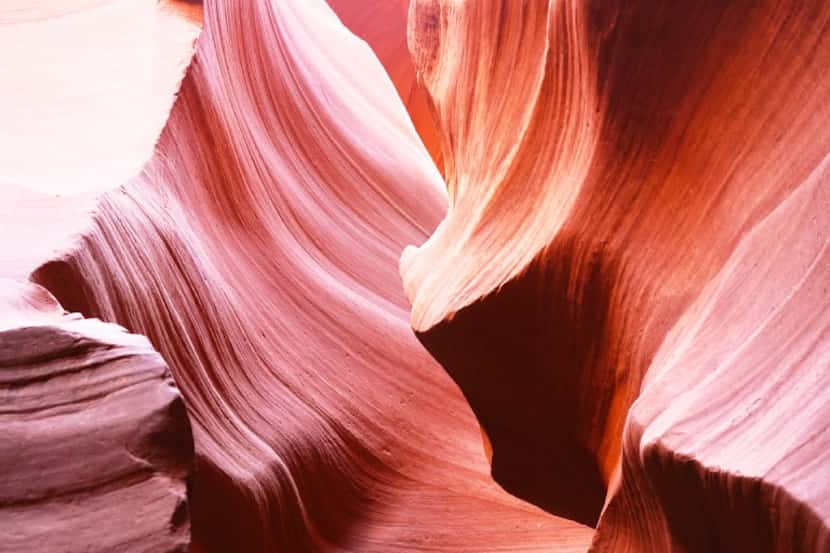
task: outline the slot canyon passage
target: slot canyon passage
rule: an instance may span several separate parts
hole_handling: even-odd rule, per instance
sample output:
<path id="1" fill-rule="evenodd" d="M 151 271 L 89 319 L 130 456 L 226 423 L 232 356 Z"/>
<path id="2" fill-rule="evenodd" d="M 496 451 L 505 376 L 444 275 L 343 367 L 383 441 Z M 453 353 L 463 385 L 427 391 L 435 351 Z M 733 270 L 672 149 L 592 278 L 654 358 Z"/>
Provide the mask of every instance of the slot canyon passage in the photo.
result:
<path id="1" fill-rule="evenodd" d="M 0 552 L 323 552 L 830 553 L 830 3 L 821 0 L 90 0 L 7 0 L 0 5 L 0 498 Z"/>

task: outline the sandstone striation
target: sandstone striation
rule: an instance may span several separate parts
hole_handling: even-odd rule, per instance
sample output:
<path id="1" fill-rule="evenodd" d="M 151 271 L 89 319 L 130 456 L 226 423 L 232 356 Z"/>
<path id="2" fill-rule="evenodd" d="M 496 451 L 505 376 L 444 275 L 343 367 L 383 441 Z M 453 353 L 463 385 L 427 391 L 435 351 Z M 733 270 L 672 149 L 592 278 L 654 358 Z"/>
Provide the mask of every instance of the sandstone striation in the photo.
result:
<path id="1" fill-rule="evenodd" d="M 74 250 L 36 271 L 35 280 L 53 291 L 66 308 L 118 323 L 147 336 L 169 364 L 186 401 L 194 435 L 196 467 L 191 494 L 194 551 L 498 551 L 507 538 L 515 551 L 545 551 L 554 543 L 564 551 L 584 551 L 592 536 L 591 528 L 546 513 L 505 493 L 491 478 L 477 422 L 456 386 L 414 339 L 398 272 L 398 259 L 405 244 L 424 241 L 445 211 L 444 181 L 416 132 L 391 81 L 366 44 L 350 33 L 323 1 L 258 3 L 239 0 L 208 3 L 199 47 L 153 157 L 137 179 L 100 199 L 90 232 L 85 233 Z"/>
<path id="2" fill-rule="evenodd" d="M 3 318 L 0 330 L 0 429 L 0 536 L 0 551 L 107 552 L 187 551 L 190 530 L 185 483 L 192 463 L 192 441 L 184 404 L 162 359 L 145 338 L 127 333 L 119 326 L 64 313 L 50 293 L 35 285 L 2 280 L 0 294 Z"/>
<path id="3" fill-rule="evenodd" d="M 0 14 L 0 67 L 10 76 L 0 89 L 0 292 L 0 551 L 377 552 L 830 553 L 830 37 L 830 6 L 826 2 L 597 0 L 293 0 L 73 0 L 65 4 L 11 0 Z"/>
<path id="4" fill-rule="evenodd" d="M 830 39 L 825 31 L 830 12 L 822 1 L 788 5 L 775 2 L 720 4 L 686 2 L 656 7 L 653 2 L 471 2 L 416 0 L 411 11 L 409 38 L 417 68 L 432 96 L 445 144 L 449 206 L 447 216 L 423 247 L 407 250 L 400 264 L 418 336 L 460 385 L 492 443 L 494 477 L 512 491 L 556 513 L 592 524 L 600 518 L 594 551 L 826 551 L 829 519 L 823 511 L 830 482 L 826 445 L 829 421 L 823 383 L 828 377 L 827 276 L 828 111 Z"/>

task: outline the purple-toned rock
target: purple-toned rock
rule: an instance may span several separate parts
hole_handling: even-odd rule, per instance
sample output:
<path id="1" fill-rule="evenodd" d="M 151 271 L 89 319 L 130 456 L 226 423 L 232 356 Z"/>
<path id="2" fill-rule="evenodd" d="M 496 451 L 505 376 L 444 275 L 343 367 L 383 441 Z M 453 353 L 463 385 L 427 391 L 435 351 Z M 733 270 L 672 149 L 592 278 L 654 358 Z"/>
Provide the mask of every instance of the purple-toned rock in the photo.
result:
<path id="1" fill-rule="evenodd" d="M 193 456 L 192 439 L 183 401 L 163 360 L 144 337 L 128 333 L 119 326 L 63 313 L 60 307 L 43 288 L 4 282 L 0 310 L 4 315 L 0 329 L 0 493 L 0 552 L 140 552 L 185 551 L 189 542 L 190 528 L 186 496 L 186 482 Z"/>

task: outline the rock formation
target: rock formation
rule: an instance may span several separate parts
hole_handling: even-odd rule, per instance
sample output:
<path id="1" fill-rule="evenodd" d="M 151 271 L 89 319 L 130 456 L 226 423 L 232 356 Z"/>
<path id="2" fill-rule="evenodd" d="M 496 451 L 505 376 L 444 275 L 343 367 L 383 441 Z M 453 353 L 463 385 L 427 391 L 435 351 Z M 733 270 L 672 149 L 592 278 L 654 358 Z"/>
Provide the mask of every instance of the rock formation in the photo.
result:
<path id="1" fill-rule="evenodd" d="M 424 246 L 405 253 L 401 267 L 419 337 L 464 391 L 493 445 L 493 473 L 508 489 L 551 510 L 592 524 L 601 512 L 594 551 L 826 551 L 829 547 L 825 489 L 830 489 L 827 450 L 830 409 L 823 392 L 829 373 L 827 224 L 830 97 L 830 36 L 825 31 L 830 12 L 821 1 L 788 7 L 776 2 L 723 4 L 630 2 L 464 2 L 421 0 L 414 2 L 409 31 L 415 62 L 433 98 L 445 143 L 449 214 Z"/>
<path id="2" fill-rule="evenodd" d="M 18 551 L 365 552 L 830 552 L 830 248 L 830 7 L 822 3 L 499 0 L 212 0 L 204 2 L 77 2 L 69 14 L 0 8 L 0 21 L 31 44 L 29 55 L 4 65 L 37 95 L 10 91 L 0 109 L 25 126 L 24 141 L 0 136 L 19 153 L 0 158 L 0 211 L 11 231 L 0 245 L 0 363 L 0 465 L 6 477 L 0 507 L 0 550 Z M 103 59 L 141 55 L 135 43 L 160 49 L 153 86 L 131 90 L 141 100 L 114 122 L 93 104 L 117 105 L 91 57 L 79 62 L 77 90 L 62 107 L 37 75 L 46 75 L 38 37 L 66 33 L 75 16 L 84 29 L 130 30 Z M 61 142 L 55 165 L 46 166 L 32 145 L 42 135 Z M 111 77 L 115 91 L 146 78 L 125 68 Z M 72 143 L 80 118 L 104 118 Z M 186 76 L 182 79 L 199 25 L 203 29 Z"/>
<path id="3" fill-rule="evenodd" d="M 136 180 L 100 199 L 92 226 L 71 253 L 42 267 L 34 276 L 68 309 L 117 323 L 148 336 L 169 364 L 187 402 L 196 448 L 196 466 L 191 493 L 194 551 L 349 551 L 499 550 L 506 534 L 517 551 L 543 551 L 556 542 L 566 551 L 584 551 L 592 536 L 590 528 L 550 515 L 507 494 L 491 479 L 479 428 L 460 392 L 414 338 L 398 272 L 398 258 L 406 244 L 424 241 L 443 215 L 446 198 L 442 178 L 418 137 L 392 85 L 368 47 L 347 31 L 324 2 L 253 3 L 246 1 L 208 3 L 198 50 L 153 157 Z M 344 58 L 365 69 L 357 80 L 339 65 Z"/>
<path id="4" fill-rule="evenodd" d="M 329 5 L 334 9 L 344 25 L 359 37 L 365 40 L 379 59 L 395 86 L 421 139 L 433 158 L 439 169 L 443 168 L 440 138 L 426 89 L 418 79 L 413 61 L 407 46 L 407 20 L 409 0 L 328 0 Z"/>
<path id="5" fill-rule="evenodd" d="M 0 487 L 0 551 L 11 553 L 23 551 L 104 552 L 186 551 L 190 535 L 185 481 L 191 467 L 193 451 L 189 424 L 181 397 L 161 356 L 151 348 L 146 338 L 131 334 L 114 325 L 65 314 L 51 295 L 39 286 L 3 281 L 0 285 L 0 422 L 0 473 L 4 474 Z"/>

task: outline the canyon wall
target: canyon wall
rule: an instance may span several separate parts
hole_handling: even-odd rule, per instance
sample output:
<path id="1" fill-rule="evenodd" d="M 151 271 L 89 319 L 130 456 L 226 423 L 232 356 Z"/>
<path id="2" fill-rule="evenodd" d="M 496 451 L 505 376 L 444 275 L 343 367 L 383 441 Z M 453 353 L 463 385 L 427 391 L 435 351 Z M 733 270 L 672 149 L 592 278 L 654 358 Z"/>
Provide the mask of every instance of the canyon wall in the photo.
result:
<path id="1" fill-rule="evenodd" d="M 12 79 L 3 84 L 0 176 L 0 441 L 0 551 L 487 552 L 830 552 L 830 248 L 830 7 L 824 3 L 499 0 L 252 0 L 73 2 L 62 7 L 16 2 L 0 11 L 0 40 L 26 46 L 0 58 Z"/>

